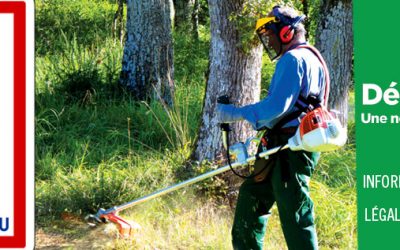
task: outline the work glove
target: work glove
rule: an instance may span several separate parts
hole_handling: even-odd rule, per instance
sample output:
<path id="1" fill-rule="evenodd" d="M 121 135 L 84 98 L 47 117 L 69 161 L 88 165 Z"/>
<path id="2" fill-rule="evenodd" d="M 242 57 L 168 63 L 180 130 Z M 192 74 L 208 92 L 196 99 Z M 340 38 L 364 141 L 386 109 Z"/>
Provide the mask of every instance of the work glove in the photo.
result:
<path id="1" fill-rule="evenodd" d="M 231 123 L 243 119 L 243 117 L 240 111 L 240 109 L 231 104 L 221 104 L 217 103 L 216 111 L 217 113 L 217 119 L 219 123 Z"/>

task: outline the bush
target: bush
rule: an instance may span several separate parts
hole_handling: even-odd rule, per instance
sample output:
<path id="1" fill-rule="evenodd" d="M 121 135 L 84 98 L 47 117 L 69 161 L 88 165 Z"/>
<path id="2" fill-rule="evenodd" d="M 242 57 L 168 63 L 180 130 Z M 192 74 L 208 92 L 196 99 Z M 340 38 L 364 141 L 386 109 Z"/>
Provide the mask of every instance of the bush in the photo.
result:
<path id="1" fill-rule="evenodd" d="M 70 41 L 62 32 L 64 40 L 60 44 L 65 48 L 62 53 L 55 55 L 48 55 L 37 60 L 37 69 L 36 73 L 37 89 L 38 94 L 46 92 L 49 94 L 59 93 L 61 97 L 69 102 L 90 103 L 94 102 L 95 96 L 99 94 L 106 98 L 116 89 L 117 81 L 121 67 L 122 55 L 122 47 L 111 40 L 106 40 L 103 46 L 95 44 L 89 47 L 78 44 L 78 40 L 75 35 Z"/>

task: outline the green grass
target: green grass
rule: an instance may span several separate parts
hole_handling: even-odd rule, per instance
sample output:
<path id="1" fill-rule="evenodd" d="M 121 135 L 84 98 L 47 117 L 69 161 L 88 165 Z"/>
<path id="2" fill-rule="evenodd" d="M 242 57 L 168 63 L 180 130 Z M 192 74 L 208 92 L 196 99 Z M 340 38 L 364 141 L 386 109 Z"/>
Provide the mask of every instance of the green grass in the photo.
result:
<path id="1" fill-rule="evenodd" d="M 36 83 L 36 166 L 37 208 L 39 215 L 49 215 L 56 216 L 64 211 L 82 213 L 97 210 L 101 205 L 105 207 L 144 195 L 149 192 L 172 183 L 175 179 L 175 173 L 184 163 L 188 157 L 196 135 L 201 108 L 207 62 L 208 37 L 203 35 L 194 48 L 184 35 L 176 35 L 175 40 L 178 45 L 176 63 L 185 65 L 190 68 L 182 67 L 176 69 L 176 105 L 169 111 L 156 102 L 147 103 L 134 101 L 131 96 L 117 85 L 122 55 L 122 47 L 108 38 L 104 44 L 94 44 L 88 47 L 78 43 L 77 39 L 68 40 L 66 35 L 61 44 L 64 48 L 63 52 L 37 57 Z M 202 52 L 190 60 L 182 56 L 190 49 L 198 49 Z M 188 75 L 189 71 L 193 73 L 194 77 Z"/>
<path id="2" fill-rule="evenodd" d="M 112 28 L 114 15 L 117 9 L 116 1 L 100 0 L 54 0 L 50 1 L 44 0 L 37 0 L 35 3 L 35 11 L 36 55 L 56 54 L 63 51 L 62 40 L 62 33 L 67 34 L 68 38 L 72 39 L 75 34 L 78 39 L 79 43 L 89 46 L 96 41 L 102 41 L 108 37 L 112 37 Z"/>
<path id="3" fill-rule="evenodd" d="M 107 208 L 142 196 L 182 180 L 193 173 L 186 173 L 185 164 L 196 138 L 203 100 L 208 62 L 209 31 L 205 25 L 200 27 L 200 41 L 195 43 L 184 34 L 174 33 L 175 79 L 176 91 L 175 106 L 169 111 L 156 102 L 136 102 L 125 90 L 118 87 L 118 81 L 123 49 L 119 42 L 113 39 L 109 31 L 98 28 L 109 23 L 116 7 L 113 1 L 80 1 L 68 0 L 68 6 L 60 1 L 36 1 L 37 39 L 36 53 L 35 128 L 36 205 L 39 228 L 52 232 L 65 211 L 81 217 L 102 207 Z M 130 249 L 230 249 L 230 230 L 234 213 L 221 195 L 226 188 L 225 184 L 213 179 L 141 205 L 126 212 L 125 216 L 141 224 L 140 236 L 130 240 L 113 240 L 103 248 Z M 336 152 L 323 154 L 312 181 L 311 190 L 315 203 L 317 227 L 321 249 L 357 249 L 354 126 L 352 122 L 349 126 L 350 141 L 346 147 Z M 285 249 L 277 211 L 274 207 L 265 242 L 266 249 Z M 89 232 L 68 231 L 69 226 L 57 226 L 57 232 L 65 232 L 67 238 L 85 239 Z M 265 66 L 262 73 L 263 82 L 269 82 L 274 66 L 264 59 Z M 197 173 L 206 171 L 210 166 L 194 168 Z"/>
<path id="4" fill-rule="evenodd" d="M 136 242 L 138 250 L 147 246 L 164 249 L 231 249 L 231 237 L 230 232 L 232 223 L 233 211 L 228 207 L 219 207 L 211 201 L 199 199 L 193 195 L 190 188 L 186 194 L 175 194 L 163 199 L 149 203 L 132 210 L 126 217 L 142 225 L 142 231 Z M 355 199 L 354 195 L 333 190 L 321 183 L 315 181 L 311 183 L 312 193 L 316 206 L 316 218 L 317 228 L 321 249 L 356 249 L 355 236 L 356 232 Z M 284 239 L 280 226 L 277 208 L 273 207 L 265 241 L 265 249 L 286 249 L 283 245 Z M 121 250 L 127 247 L 121 246 Z"/>

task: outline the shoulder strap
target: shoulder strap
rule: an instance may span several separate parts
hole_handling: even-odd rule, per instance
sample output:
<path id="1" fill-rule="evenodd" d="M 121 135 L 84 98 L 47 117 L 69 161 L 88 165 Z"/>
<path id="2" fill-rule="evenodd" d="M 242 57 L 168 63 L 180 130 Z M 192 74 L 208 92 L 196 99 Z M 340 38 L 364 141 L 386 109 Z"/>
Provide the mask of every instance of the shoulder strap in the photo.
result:
<path id="1" fill-rule="evenodd" d="M 288 122 L 297 118 L 304 112 L 307 112 L 307 110 L 310 105 L 315 108 L 320 105 L 321 100 L 319 100 L 313 96 L 309 96 L 305 99 L 303 96 L 299 95 L 298 99 L 294 105 L 299 109 L 287 115 L 275 124 L 274 128 L 280 128 Z M 325 78 L 325 86 L 323 100 L 323 106 L 327 107 L 329 95 L 330 80 L 329 73 L 326 63 L 319 51 L 313 46 L 304 44 L 305 45 L 300 45 L 292 49 L 305 48 L 309 49 L 318 59 L 321 63 L 323 67 Z M 300 105 L 299 101 L 303 102 L 306 106 Z"/>
<path id="2" fill-rule="evenodd" d="M 294 48 L 295 49 L 302 48 L 306 48 L 313 52 L 314 54 L 318 59 L 321 63 L 323 67 L 325 78 L 324 105 L 326 108 L 328 104 L 329 95 L 330 81 L 329 71 L 326 63 L 319 51 L 314 47 L 310 45 L 304 44 L 305 45 L 300 45 Z"/>

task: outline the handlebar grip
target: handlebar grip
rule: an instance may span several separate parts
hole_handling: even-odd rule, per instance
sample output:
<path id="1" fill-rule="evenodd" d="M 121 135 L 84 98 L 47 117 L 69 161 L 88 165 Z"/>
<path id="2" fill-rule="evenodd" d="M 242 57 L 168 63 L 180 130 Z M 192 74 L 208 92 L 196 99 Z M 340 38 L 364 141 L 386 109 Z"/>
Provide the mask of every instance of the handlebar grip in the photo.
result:
<path id="1" fill-rule="evenodd" d="M 224 95 L 217 98 L 217 103 L 224 104 L 230 104 L 229 96 L 228 95 Z"/>
<path id="2" fill-rule="evenodd" d="M 217 99 L 217 103 L 222 104 L 230 104 L 229 96 L 227 95 L 222 95 L 224 96 L 219 96 Z M 224 131 L 231 131 L 228 123 L 221 123 L 220 126 L 221 130 Z"/>

